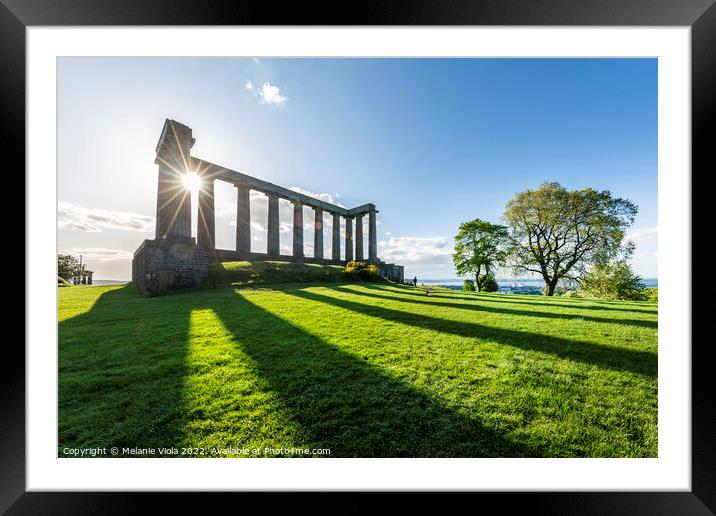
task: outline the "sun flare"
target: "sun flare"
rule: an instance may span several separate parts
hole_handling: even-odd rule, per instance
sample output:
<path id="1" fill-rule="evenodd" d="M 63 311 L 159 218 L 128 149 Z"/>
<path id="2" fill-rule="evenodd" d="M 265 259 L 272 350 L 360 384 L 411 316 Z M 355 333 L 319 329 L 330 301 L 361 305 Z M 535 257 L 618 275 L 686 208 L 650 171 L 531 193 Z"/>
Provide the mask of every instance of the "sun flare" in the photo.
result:
<path id="1" fill-rule="evenodd" d="M 201 182 L 198 176 L 195 172 L 187 172 L 182 178 L 182 182 L 185 188 L 191 192 L 194 193 L 199 191 Z"/>

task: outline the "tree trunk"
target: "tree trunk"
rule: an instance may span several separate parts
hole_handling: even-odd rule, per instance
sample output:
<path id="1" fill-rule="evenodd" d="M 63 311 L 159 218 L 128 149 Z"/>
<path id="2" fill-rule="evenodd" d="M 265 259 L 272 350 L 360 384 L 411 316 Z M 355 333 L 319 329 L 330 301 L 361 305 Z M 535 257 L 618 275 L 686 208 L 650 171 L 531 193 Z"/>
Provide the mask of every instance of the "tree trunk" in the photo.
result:
<path id="1" fill-rule="evenodd" d="M 545 285 L 547 292 L 546 296 L 553 296 L 558 280 L 557 279 L 553 279 L 553 280 L 547 282 L 546 280 Z"/>

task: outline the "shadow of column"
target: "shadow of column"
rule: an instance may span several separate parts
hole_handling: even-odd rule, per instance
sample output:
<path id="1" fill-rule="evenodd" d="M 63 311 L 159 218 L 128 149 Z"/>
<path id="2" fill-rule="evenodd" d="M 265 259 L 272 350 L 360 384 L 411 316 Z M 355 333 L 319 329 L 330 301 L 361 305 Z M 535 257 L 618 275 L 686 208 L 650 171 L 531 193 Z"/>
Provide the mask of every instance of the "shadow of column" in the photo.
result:
<path id="1" fill-rule="evenodd" d="M 317 301 L 386 320 L 398 322 L 417 327 L 465 337 L 480 338 L 489 340 L 513 347 L 550 353 L 562 358 L 576 361 L 616 371 L 625 371 L 655 377 L 657 373 L 657 354 L 651 352 L 580 341 L 517 330 L 492 327 L 475 323 L 438 318 L 422 314 L 407 312 L 368 304 L 370 300 L 362 303 L 302 290 L 296 290 L 287 292 L 299 298 Z M 327 287 L 336 292 L 341 292 L 338 287 Z M 357 291 L 352 294 L 360 295 Z"/>
<path id="2" fill-rule="evenodd" d="M 427 394 L 387 374 L 346 351 L 332 345 L 259 306 L 238 292 L 233 303 L 215 302 L 206 306 L 214 311 L 243 352 L 254 361 L 257 372 L 279 396 L 314 447 L 330 448 L 332 457 L 532 457 L 541 455 L 539 450 L 511 440 L 495 429 L 489 428 L 479 420 L 460 413 Z"/>
<path id="3" fill-rule="evenodd" d="M 513 315 L 523 317 L 528 317 L 583 321 L 610 324 L 620 324 L 655 329 L 657 328 L 657 321 L 644 319 L 609 318 L 580 313 L 570 313 L 548 312 L 528 309 L 524 310 L 503 307 L 499 305 L 495 307 L 485 304 L 490 299 L 475 298 L 472 303 L 459 302 L 435 299 L 433 295 L 428 299 L 426 295 L 405 297 L 399 292 L 385 289 L 378 293 L 374 290 L 350 286 L 340 285 L 339 289 L 355 295 L 422 305 L 477 311 L 492 313 Z"/>
<path id="4" fill-rule="evenodd" d="M 183 393 L 186 370 L 185 362 L 188 342 L 189 318 L 193 302 L 190 296 L 173 296 L 174 303 L 164 303 L 161 298 L 148 298 L 138 295 L 134 287 L 127 286 L 102 294 L 90 311 L 61 322 L 58 327 L 58 455 L 62 456 L 63 447 L 162 447 L 177 446 L 182 442 L 184 431 L 184 414 Z"/>

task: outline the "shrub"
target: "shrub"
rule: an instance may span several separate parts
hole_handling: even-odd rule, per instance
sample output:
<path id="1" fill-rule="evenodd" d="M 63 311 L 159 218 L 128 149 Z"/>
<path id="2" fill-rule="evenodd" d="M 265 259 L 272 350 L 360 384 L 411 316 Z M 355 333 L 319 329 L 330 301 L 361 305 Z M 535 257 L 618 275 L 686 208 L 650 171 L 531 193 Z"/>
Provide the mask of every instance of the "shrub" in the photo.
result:
<path id="1" fill-rule="evenodd" d="M 488 275 L 484 275 L 480 277 L 481 289 L 480 287 L 481 292 L 497 292 L 499 287 L 494 275 L 490 274 Z"/>
<path id="2" fill-rule="evenodd" d="M 357 279 L 367 281 L 374 281 L 378 279 L 379 273 L 378 267 L 375 265 L 367 262 L 349 261 L 344 268 L 344 278 L 350 280 L 355 280 Z"/>
<path id="3" fill-rule="evenodd" d="M 645 292 L 645 297 L 647 301 L 656 302 L 658 302 L 658 288 L 654 287 L 650 288 L 646 288 L 644 294 Z"/>
<path id="4" fill-rule="evenodd" d="M 640 276 L 634 274 L 627 260 L 619 260 L 612 263 L 598 264 L 582 279 L 580 290 L 588 296 L 603 299 L 626 300 L 646 300 L 645 289 Z"/>
<path id="5" fill-rule="evenodd" d="M 475 291 L 475 284 L 473 280 L 467 279 L 463 281 L 463 290 L 466 291 Z"/>

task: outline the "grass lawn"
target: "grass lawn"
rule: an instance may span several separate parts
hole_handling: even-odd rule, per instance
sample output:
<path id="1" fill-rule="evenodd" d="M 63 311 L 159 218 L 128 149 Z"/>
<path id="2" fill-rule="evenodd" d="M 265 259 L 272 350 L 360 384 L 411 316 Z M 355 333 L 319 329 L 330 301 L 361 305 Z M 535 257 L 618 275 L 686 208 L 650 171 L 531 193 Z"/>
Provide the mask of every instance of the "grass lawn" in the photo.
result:
<path id="1" fill-rule="evenodd" d="M 657 304 L 645 302 L 625 302 L 437 291 L 428 296 L 421 288 L 383 284 L 320 283 L 220 289 L 157 297 L 143 297 L 130 286 L 59 288 L 59 456 L 64 447 L 202 447 L 204 456 L 222 455 L 212 448 L 260 449 L 260 455 L 274 455 L 268 448 L 330 449 L 331 457 L 653 457 L 657 455 Z"/>

